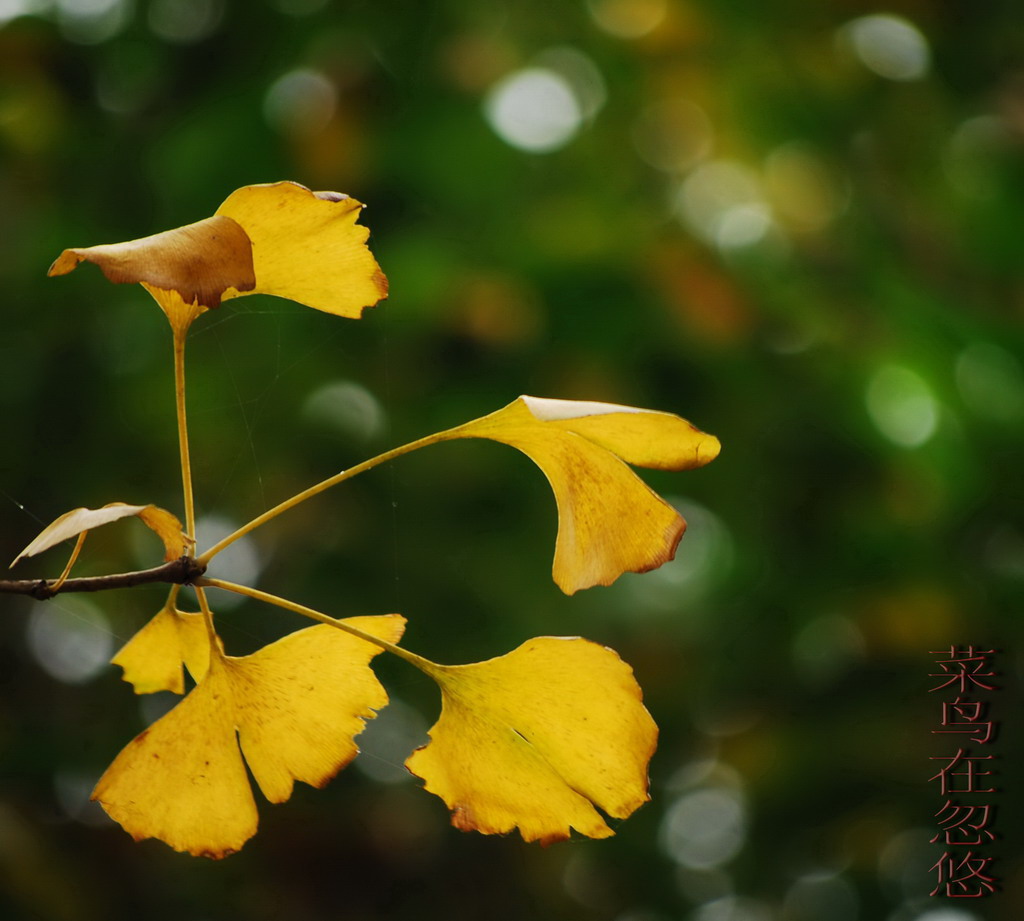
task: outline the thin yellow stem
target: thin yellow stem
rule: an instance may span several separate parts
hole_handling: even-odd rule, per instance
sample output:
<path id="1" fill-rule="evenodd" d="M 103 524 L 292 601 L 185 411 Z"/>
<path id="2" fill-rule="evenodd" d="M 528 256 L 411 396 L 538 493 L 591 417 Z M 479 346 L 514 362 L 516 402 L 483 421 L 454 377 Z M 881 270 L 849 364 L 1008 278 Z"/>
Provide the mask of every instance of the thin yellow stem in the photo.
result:
<path id="1" fill-rule="evenodd" d="M 246 586 L 214 578 L 203 577 L 194 584 L 204 606 L 202 587 L 216 587 L 239 594 L 283 608 L 334 627 L 375 645 L 403 659 L 430 676 L 434 677 L 442 667 L 428 660 L 380 638 L 320 612 L 280 597 Z"/>
<path id="2" fill-rule="evenodd" d="M 55 592 L 61 588 L 67 579 L 79 555 L 89 530 L 80 532 L 76 544 L 63 571 L 56 581 L 49 588 Z"/>
<path id="3" fill-rule="evenodd" d="M 213 614 L 208 602 L 205 591 L 196 584 L 194 588 L 197 596 L 207 629 L 207 632 L 210 645 L 210 655 L 223 657 L 223 653 L 216 632 L 213 621 Z"/>
<path id="4" fill-rule="evenodd" d="M 356 476 L 390 460 L 418 449 L 451 438 L 455 428 L 425 437 L 388 451 L 348 469 L 342 471 L 312 486 L 271 508 L 227 536 L 197 557 L 197 562 L 202 565 L 208 565 L 211 559 L 237 540 L 281 514 L 337 484 Z"/>
<path id="5" fill-rule="evenodd" d="M 185 387 L 185 345 L 189 324 L 185 323 L 178 324 L 172 323 L 174 347 L 174 360 L 176 411 L 179 441 L 180 460 L 183 488 L 183 498 L 186 522 L 186 536 L 192 543 L 186 547 L 186 553 L 190 555 L 194 553 L 195 528 L 195 517 L 186 414 Z"/>

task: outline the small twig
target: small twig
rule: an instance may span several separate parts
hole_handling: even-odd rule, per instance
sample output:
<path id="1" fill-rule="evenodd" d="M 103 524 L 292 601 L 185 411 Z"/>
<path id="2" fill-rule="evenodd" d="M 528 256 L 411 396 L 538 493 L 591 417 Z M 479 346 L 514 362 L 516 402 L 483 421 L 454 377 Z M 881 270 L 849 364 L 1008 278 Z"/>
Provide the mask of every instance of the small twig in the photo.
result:
<path id="1" fill-rule="evenodd" d="M 67 579 L 61 584 L 56 580 L 0 580 L 0 593 L 29 595 L 39 600 L 46 600 L 60 594 L 71 592 L 92 592 L 152 583 L 190 584 L 204 573 L 205 567 L 192 558 L 185 556 L 160 566 L 145 570 L 98 576 Z"/>

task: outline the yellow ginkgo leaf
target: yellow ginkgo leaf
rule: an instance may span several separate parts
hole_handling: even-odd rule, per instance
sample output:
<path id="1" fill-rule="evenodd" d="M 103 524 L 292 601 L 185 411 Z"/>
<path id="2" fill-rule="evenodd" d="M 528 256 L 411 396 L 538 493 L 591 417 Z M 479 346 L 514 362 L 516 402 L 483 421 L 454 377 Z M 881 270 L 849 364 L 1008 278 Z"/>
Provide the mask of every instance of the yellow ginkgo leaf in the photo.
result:
<path id="1" fill-rule="evenodd" d="M 136 694 L 144 694 L 167 690 L 179 694 L 184 693 L 183 662 L 197 682 L 202 681 L 207 671 L 209 662 L 209 637 L 202 613 L 182 612 L 169 602 L 124 645 L 111 661 L 123 669 L 123 679 L 132 685 Z"/>
<path id="2" fill-rule="evenodd" d="M 128 517 L 136 516 L 159 536 L 165 547 L 165 561 L 177 559 L 185 553 L 188 543 L 179 520 L 170 512 L 152 505 L 130 505 L 120 502 L 114 502 L 98 509 L 78 508 L 61 515 L 43 530 L 15 559 L 10 565 L 14 566 L 22 559 L 35 555 L 83 532 Z"/>
<path id="3" fill-rule="evenodd" d="M 324 624 L 295 632 L 247 657 L 212 656 L 206 676 L 178 705 L 127 745 L 99 780 L 92 797 L 137 840 L 154 837 L 178 850 L 219 859 L 237 851 L 256 832 L 258 817 L 245 763 L 268 800 L 277 803 L 289 799 L 295 779 L 321 788 L 359 752 L 353 738 L 389 699 L 368 664 L 381 648 Z M 349 618 L 343 622 L 392 643 L 401 638 L 405 620 L 397 615 Z"/>
<path id="4" fill-rule="evenodd" d="M 431 666 L 427 671 L 441 685 L 442 715 L 430 732 L 431 741 L 407 759 L 407 769 L 425 780 L 427 790 L 440 796 L 451 810 L 454 826 L 487 834 L 508 832 L 517 827 L 525 840 L 547 843 L 569 838 L 571 828 L 595 839 L 614 834 L 595 807 L 615 818 L 626 818 L 648 799 L 647 765 L 656 747 L 657 727 L 645 707 L 631 668 L 612 650 L 580 638 L 541 637 L 530 640 L 507 655 L 467 666 Z"/>
<path id="5" fill-rule="evenodd" d="M 154 297 L 173 323 L 187 324 L 203 310 L 217 308 L 224 299 L 257 292 L 278 295 L 335 315 L 354 318 L 387 295 L 387 281 L 366 245 L 369 229 L 356 223 L 362 207 L 358 201 L 336 192 L 314 192 L 292 181 L 243 187 L 230 195 L 213 216 L 189 225 L 133 241 L 64 250 L 49 269 L 50 276 L 70 273 L 83 259 L 96 264 L 114 283 L 141 283 Z"/>
<path id="6" fill-rule="evenodd" d="M 136 841 L 155 836 L 178 851 L 218 858 L 237 852 L 257 830 L 258 816 L 247 773 L 238 749 L 229 680 L 222 662 L 217 660 L 205 679 L 174 708 L 125 747 L 97 783 L 92 796 Z"/>
<path id="7" fill-rule="evenodd" d="M 356 222 L 364 205 L 348 196 L 333 192 L 312 192 L 293 182 L 248 186 L 231 193 L 215 214 L 233 219 L 244 229 L 252 244 L 252 258 L 256 282 L 252 292 L 242 288 L 224 293 L 225 298 L 247 293 L 264 293 L 284 297 L 325 312 L 352 318 L 358 318 L 365 307 L 371 306 L 387 295 L 388 282 L 365 244 L 370 231 Z"/>
<path id="8" fill-rule="evenodd" d="M 627 464 L 670 470 L 689 469 L 707 464 L 719 454 L 719 440 L 673 414 L 605 403 L 569 401 L 522 396 L 501 410 L 441 434 L 443 439 L 478 436 L 511 445 L 529 456 L 543 471 L 553 489 L 558 509 L 559 525 L 553 565 L 553 579 L 566 594 L 595 585 L 608 585 L 624 572 L 645 572 L 672 560 L 686 525 L 679 513 L 653 492 L 628 468 Z"/>

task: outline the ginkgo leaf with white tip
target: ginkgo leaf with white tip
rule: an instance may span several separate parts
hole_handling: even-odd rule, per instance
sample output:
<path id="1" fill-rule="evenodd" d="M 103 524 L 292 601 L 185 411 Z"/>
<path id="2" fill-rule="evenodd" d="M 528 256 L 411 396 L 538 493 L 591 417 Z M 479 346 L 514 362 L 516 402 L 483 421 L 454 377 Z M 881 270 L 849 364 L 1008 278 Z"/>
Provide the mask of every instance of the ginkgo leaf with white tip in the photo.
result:
<path id="1" fill-rule="evenodd" d="M 630 470 L 628 464 L 666 470 L 685 470 L 706 465 L 720 453 L 719 439 L 703 432 L 678 415 L 614 404 L 560 400 L 523 396 L 501 410 L 442 433 L 438 440 L 475 436 L 505 443 L 525 453 L 542 469 L 555 494 L 559 523 L 553 566 L 553 579 L 566 594 L 598 584 L 608 585 L 625 572 L 646 572 L 672 559 L 686 526 L 682 516 L 648 487 Z"/>
<path id="2" fill-rule="evenodd" d="M 22 559 L 36 555 L 84 532 L 127 517 L 137 517 L 159 536 L 164 545 L 166 562 L 177 559 L 185 553 L 189 542 L 185 536 L 180 522 L 172 513 L 153 505 L 131 505 L 120 502 L 113 502 L 98 509 L 78 508 L 61 515 L 43 530 L 15 559 L 9 566 L 14 567 Z"/>

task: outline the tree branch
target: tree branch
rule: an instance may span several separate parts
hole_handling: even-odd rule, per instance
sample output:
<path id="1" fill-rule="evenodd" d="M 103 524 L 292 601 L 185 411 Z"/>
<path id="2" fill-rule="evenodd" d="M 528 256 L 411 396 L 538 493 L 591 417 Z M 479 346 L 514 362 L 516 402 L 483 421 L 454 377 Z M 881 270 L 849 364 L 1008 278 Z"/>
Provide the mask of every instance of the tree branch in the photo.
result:
<path id="1" fill-rule="evenodd" d="M 152 583 L 190 584 L 204 573 L 206 567 L 186 555 L 178 559 L 150 569 L 116 574 L 68 579 L 55 590 L 56 580 L 0 580 L 0 593 L 21 594 L 28 595 L 39 600 L 46 600 L 58 594 L 70 592 L 92 592 Z"/>

